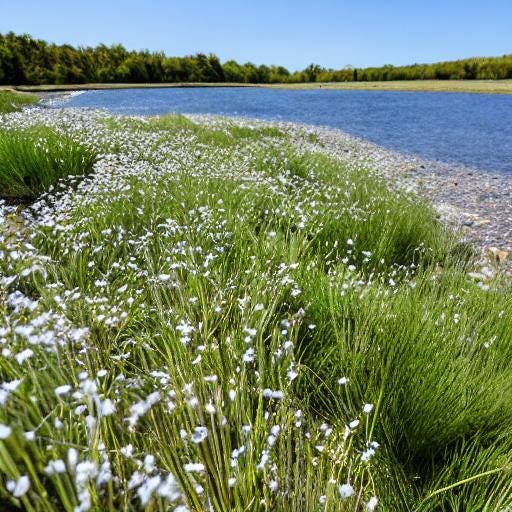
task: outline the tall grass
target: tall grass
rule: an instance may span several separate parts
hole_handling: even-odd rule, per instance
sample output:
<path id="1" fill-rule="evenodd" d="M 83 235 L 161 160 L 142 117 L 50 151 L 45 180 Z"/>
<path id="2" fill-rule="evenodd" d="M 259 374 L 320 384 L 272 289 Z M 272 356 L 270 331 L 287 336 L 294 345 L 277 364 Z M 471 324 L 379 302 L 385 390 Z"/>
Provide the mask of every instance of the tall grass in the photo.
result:
<path id="1" fill-rule="evenodd" d="M 65 190 L 32 214 L 40 221 L 17 239 L 6 235 L 0 245 L 0 310 L 5 320 L 1 327 L 0 470 L 6 485 L 0 485 L 2 503 L 25 510 L 330 511 L 504 511 L 512 506 L 511 472 L 511 293 L 499 283 L 479 287 L 466 276 L 469 255 L 439 223 L 429 205 L 389 188 L 366 170 L 352 171 L 324 155 L 298 152 L 287 137 L 261 133 L 246 127 L 239 133 L 228 123 L 204 127 L 179 118 L 166 118 L 156 130 L 123 121 L 111 123 L 101 137 L 111 138 L 121 164 L 85 179 L 73 192 Z M 219 146 L 212 139 L 219 133 L 233 141 Z M 91 124 L 90 139 L 98 138 L 98 125 Z"/>
<path id="2" fill-rule="evenodd" d="M 438 276 L 422 272 L 411 281 L 391 286 L 382 282 L 359 284 L 356 277 L 339 268 L 327 278 L 322 272 L 309 270 L 301 279 L 307 299 L 311 306 L 305 319 L 318 327 L 312 332 L 305 330 L 301 341 L 302 359 L 312 370 L 312 378 L 303 389 L 318 410 L 327 411 L 333 420 L 343 411 L 347 414 L 356 412 L 362 396 L 376 405 L 371 431 L 384 445 L 381 456 L 386 466 L 394 468 L 393 478 L 385 471 L 375 473 L 376 486 L 386 489 L 380 494 L 383 504 L 391 510 L 408 510 L 413 504 L 415 510 L 501 510 L 497 503 L 511 503 L 509 454 L 512 447 L 509 436 L 512 411 L 510 372 L 510 351 L 512 347 L 511 302 L 509 293 L 483 291 L 458 273 L 447 272 Z M 341 374 L 348 379 L 346 396 L 332 395 Z M 444 487 L 449 491 L 436 493 Z"/>
<path id="3" fill-rule="evenodd" d="M 33 198 L 45 191 L 49 190 L 61 178 L 89 173 L 96 159 L 95 153 L 85 146 L 76 142 L 69 137 L 58 133 L 53 130 L 41 126 L 32 128 L 28 130 L 0 130 L 0 196 L 7 198 Z"/>

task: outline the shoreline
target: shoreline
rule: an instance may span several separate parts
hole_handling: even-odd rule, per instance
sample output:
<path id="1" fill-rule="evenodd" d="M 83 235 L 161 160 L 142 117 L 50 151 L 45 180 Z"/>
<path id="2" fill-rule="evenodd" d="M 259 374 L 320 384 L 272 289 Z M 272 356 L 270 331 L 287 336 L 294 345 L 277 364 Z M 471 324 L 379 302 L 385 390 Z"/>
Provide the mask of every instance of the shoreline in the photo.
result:
<path id="1" fill-rule="evenodd" d="M 7 90 L 18 92 L 28 92 L 35 93 L 40 92 L 44 93 L 53 92 L 67 92 L 80 91 L 103 90 L 132 89 L 157 89 L 180 88 L 204 88 L 219 87 L 228 88 L 251 87 L 257 87 L 259 84 L 227 83 L 210 83 L 192 82 L 190 83 L 102 83 L 80 84 L 37 85 L 0 86 L 0 91 Z"/>
<path id="2" fill-rule="evenodd" d="M 418 80 L 363 82 L 322 82 L 300 83 L 259 84 L 237 83 L 105 83 L 75 84 L 45 85 L 20 85 L 0 86 L 0 90 L 12 90 L 20 92 L 44 92 L 131 89 L 162 88 L 205 88 L 214 87 L 237 88 L 241 87 L 298 90 L 355 90 L 378 91 L 441 92 L 484 94 L 512 94 L 512 79 L 504 80 Z"/>
<path id="3" fill-rule="evenodd" d="M 406 92 L 431 92 L 454 93 L 487 94 L 501 94 L 503 95 L 512 94 L 512 80 L 506 80 L 414 80 L 392 81 L 364 82 L 335 82 L 315 83 L 289 84 L 277 84 L 270 87 L 302 90 L 336 90 Z"/>
<path id="4" fill-rule="evenodd" d="M 221 126 L 224 122 L 244 126 L 272 126 L 280 128 L 290 136 L 292 144 L 305 151 L 321 152 L 335 158 L 351 168 L 367 168 L 385 180 L 392 187 L 400 188 L 425 198 L 433 205 L 443 222 L 461 232 L 464 241 L 472 243 L 481 253 L 483 262 L 489 249 L 495 247 L 501 251 L 512 252 L 512 176 L 429 160 L 388 149 L 338 129 L 288 122 L 272 121 L 243 117 L 223 117 L 211 115 L 186 114 L 185 117 L 202 124 Z M 99 116 L 117 117 L 107 111 L 72 108 L 47 108 L 41 106 L 29 107 L 34 116 L 34 123 L 41 122 L 57 126 L 61 116 L 93 120 Z M 67 93 L 61 92 L 54 95 L 59 98 Z M 137 118 L 144 116 L 127 116 Z M 18 116 L 27 115 L 22 112 Z"/>
<path id="5" fill-rule="evenodd" d="M 357 168 L 366 167 L 384 179 L 392 186 L 407 190 L 426 198 L 435 208 L 443 221 L 457 230 L 461 230 L 464 239 L 476 245 L 484 255 L 492 247 L 512 253 L 512 176 L 490 171 L 425 159 L 417 156 L 400 153 L 338 129 L 290 122 L 274 122 L 250 118 L 236 118 L 230 117 L 228 121 L 242 125 L 247 124 L 265 126 L 276 126 L 295 136 L 295 145 L 299 143 L 305 151 L 319 151 L 339 160 L 348 166 Z M 220 118 L 216 116 L 194 114 L 185 116 L 199 122 L 218 122 Z M 318 138 L 317 142 L 309 142 L 299 135 L 302 131 Z"/>

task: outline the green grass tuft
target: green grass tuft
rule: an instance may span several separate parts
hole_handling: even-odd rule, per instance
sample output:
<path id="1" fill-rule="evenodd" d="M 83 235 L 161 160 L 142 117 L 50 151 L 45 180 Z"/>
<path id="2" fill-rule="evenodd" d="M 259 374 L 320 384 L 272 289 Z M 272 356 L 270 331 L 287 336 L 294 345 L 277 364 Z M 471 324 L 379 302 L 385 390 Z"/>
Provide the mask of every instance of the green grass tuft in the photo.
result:
<path id="1" fill-rule="evenodd" d="M 7 113 L 19 111 L 24 106 L 36 104 L 40 100 L 37 96 L 29 94 L 24 93 L 20 93 L 8 91 L 0 91 L 0 113 Z"/>
<path id="2" fill-rule="evenodd" d="M 0 195 L 5 198 L 31 199 L 48 190 L 60 179 L 69 176 L 83 175 L 91 172 L 96 156 L 94 152 L 67 136 L 59 134 L 53 130 L 43 127 L 35 127 L 28 130 L 0 130 Z"/>

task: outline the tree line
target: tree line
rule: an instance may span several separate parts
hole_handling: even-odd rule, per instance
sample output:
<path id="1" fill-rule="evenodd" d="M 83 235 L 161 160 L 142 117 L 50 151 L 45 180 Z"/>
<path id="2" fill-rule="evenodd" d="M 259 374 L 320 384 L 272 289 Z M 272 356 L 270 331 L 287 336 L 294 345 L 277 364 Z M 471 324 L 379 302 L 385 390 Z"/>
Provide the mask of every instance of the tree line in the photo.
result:
<path id="1" fill-rule="evenodd" d="M 356 68 L 348 66 L 338 70 L 324 68 L 313 63 L 304 70 L 292 72 L 282 66 L 256 65 L 250 62 L 241 64 L 231 60 L 221 63 L 217 55 L 200 53 L 183 57 L 169 57 L 162 52 L 130 51 L 119 44 L 108 46 L 101 44 L 95 47 L 79 47 L 51 44 L 25 34 L 19 35 L 10 32 L 0 35 L 0 84 L 17 85 L 103 83 L 164 83 L 191 82 L 220 83 L 225 82 L 248 83 L 284 83 L 406 80 L 441 79 L 503 79 L 512 78 L 512 56 L 475 58 L 430 64 L 417 64 L 396 67 L 391 65 L 367 68 Z"/>

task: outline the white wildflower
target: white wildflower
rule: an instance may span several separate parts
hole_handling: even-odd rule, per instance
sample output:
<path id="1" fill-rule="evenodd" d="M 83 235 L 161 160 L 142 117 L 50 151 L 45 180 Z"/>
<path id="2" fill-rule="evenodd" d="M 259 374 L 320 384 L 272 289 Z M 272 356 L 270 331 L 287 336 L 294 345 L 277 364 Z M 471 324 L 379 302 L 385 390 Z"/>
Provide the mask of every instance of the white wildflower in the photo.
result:
<path id="1" fill-rule="evenodd" d="M 145 456 L 144 461 L 144 471 L 148 474 L 152 473 L 155 469 L 155 465 L 156 461 L 154 456 L 150 454 L 149 454 Z"/>
<path id="2" fill-rule="evenodd" d="M 346 499 L 352 497 L 355 493 L 355 491 L 353 487 L 348 483 L 347 484 L 343 484 L 339 486 L 339 492 L 342 499 Z"/>
<path id="3" fill-rule="evenodd" d="M 129 481 L 128 482 L 128 490 L 131 490 L 139 486 L 143 483 L 144 479 L 144 474 L 138 471 L 135 471 L 131 476 Z"/>
<path id="4" fill-rule="evenodd" d="M 174 501 L 178 499 L 181 495 L 180 488 L 178 483 L 173 475 L 169 474 L 167 478 L 159 485 L 156 492 L 159 497 L 163 497 L 170 501 Z"/>
<path id="5" fill-rule="evenodd" d="M 96 477 L 97 473 L 97 466 L 95 462 L 91 461 L 84 461 L 76 465 L 76 484 L 78 488 L 84 488 L 89 480 L 91 480 Z"/>
<path id="6" fill-rule="evenodd" d="M 14 356 L 16 360 L 20 365 L 24 363 L 27 359 L 31 358 L 34 354 L 34 352 L 30 349 L 25 349 L 25 350 L 19 353 Z"/>
<path id="7" fill-rule="evenodd" d="M 150 478 L 145 481 L 137 490 L 137 494 L 141 502 L 142 506 L 146 506 L 151 498 L 154 492 L 159 486 L 161 482 L 161 477 L 158 475 Z"/>
<path id="8" fill-rule="evenodd" d="M 205 440 L 208 434 L 208 431 L 206 427 L 196 427 L 193 433 L 191 438 L 192 442 L 198 444 Z"/>
<path id="9" fill-rule="evenodd" d="M 47 466 L 45 468 L 45 473 L 50 476 L 54 474 L 65 473 L 66 471 L 66 467 L 64 461 L 61 459 L 56 459 L 58 460 L 53 460 L 49 462 Z"/>
<path id="10" fill-rule="evenodd" d="M 68 467 L 72 470 L 74 470 L 77 465 L 78 459 L 78 453 L 76 449 L 74 448 L 69 448 L 68 450 L 67 457 L 67 461 Z"/>
<path id="11" fill-rule="evenodd" d="M 373 496 L 366 504 L 366 510 L 370 512 L 373 512 L 376 508 L 378 504 L 378 500 L 377 497 Z"/>
<path id="12" fill-rule="evenodd" d="M 60 397 L 70 392 L 72 388 L 72 386 L 70 385 L 63 385 L 56 387 L 54 390 L 55 394 Z"/>
<path id="13" fill-rule="evenodd" d="M 120 452 L 124 457 L 131 458 L 133 455 L 133 446 L 132 444 L 128 444 L 127 446 L 121 447 Z"/>
<path id="14" fill-rule="evenodd" d="M 205 471 L 205 467 L 203 464 L 199 463 L 189 463 L 184 465 L 184 468 L 185 472 L 190 473 L 200 473 Z"/>
<path id="15" fill-rule="evenodd" d="M 373 411 L 374 407 L 374 405 L 368 403 L 363 406 L 363 411 L 365 414 L 369 414 Z"/>
<path id="16" fill-rule="evenodd" d="M 113 414 L 116 410 L 115 404 L 113 403 L 111 399 L 107 399 L 102 402 L 101 407 L 101 415 L 104 416 L 108 416 Z"/>
<path id="17" fill-rule="evenodd" d="M 356 420 L 351 421 L 349 424 L 350 429 L 354 429 L 359 425 L 360 421 L 356 419 Z"/>
<path id="18" fill-rule="evenodd" d="M 36 435 L 35 431 L 28 431 L 23 434 L 23 435 L 26 441 L 30 442 L 35 440 L 36 436 Z"/>
<path id="19" fill-rule="evenodd" d="M 254 360 L 254 355 L 255 353 L 253 348 L 249 348 L 243 355 L 243 361 L 246 362 L 253 362 Z"/>
<path id="20" fill-rule="evenodd" d="M 30 488 L 30 480 L 28 476 L 25 475 L 20 477 L 17 481 L 8 481 L 6 485 L 8 491 L 11 492 L 14 497 L 17 498 L 23 497 L 28 491 Z"/>
<path id="21" fill-rule="evenodd" d="M 9 426 L 2 424 L 0 424 L 0 439 L 6 439 L 10 436 L 12 432 L 12 428 Z"/>

